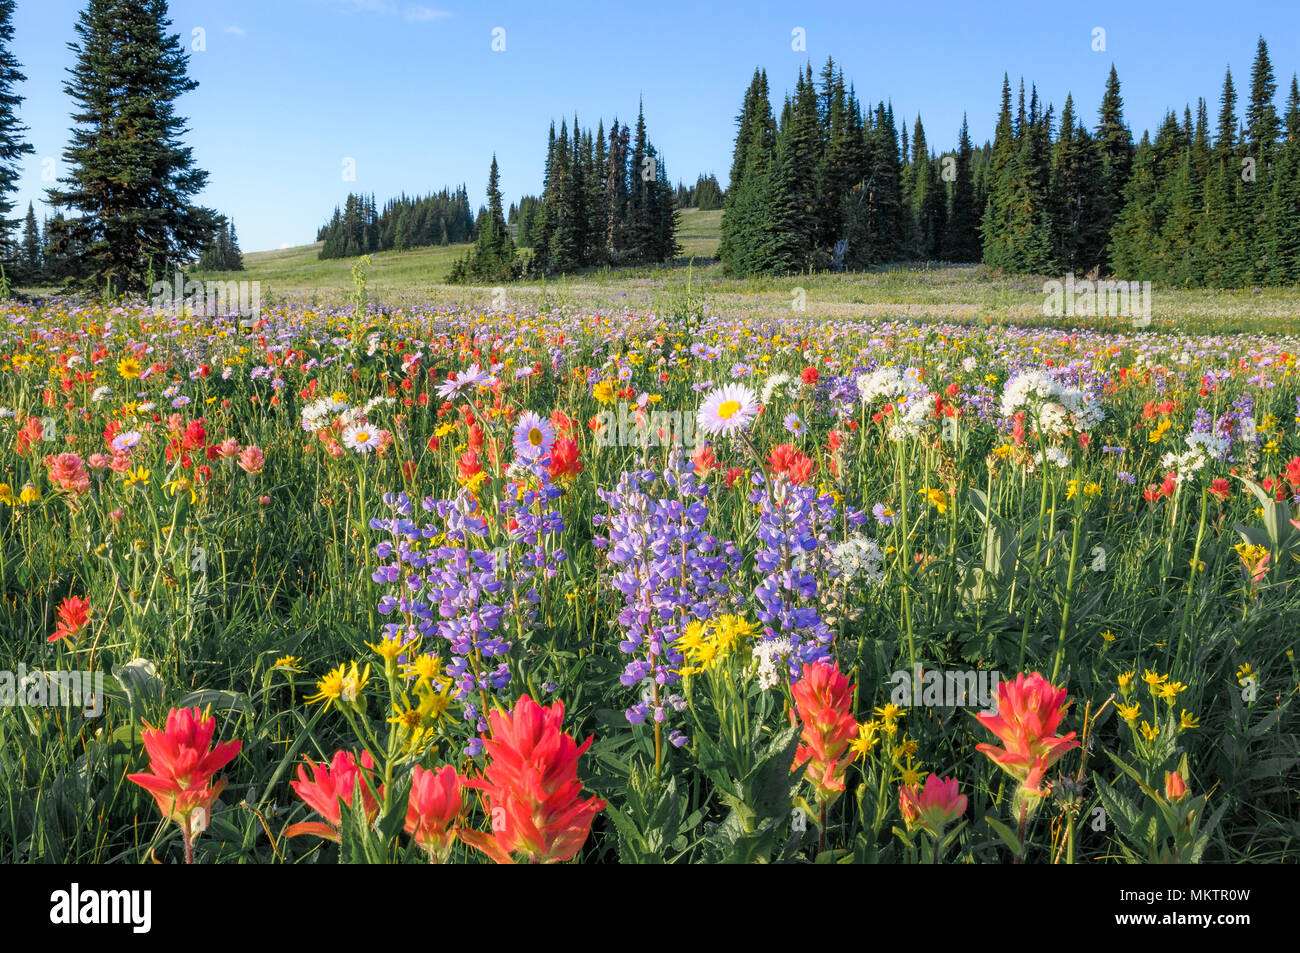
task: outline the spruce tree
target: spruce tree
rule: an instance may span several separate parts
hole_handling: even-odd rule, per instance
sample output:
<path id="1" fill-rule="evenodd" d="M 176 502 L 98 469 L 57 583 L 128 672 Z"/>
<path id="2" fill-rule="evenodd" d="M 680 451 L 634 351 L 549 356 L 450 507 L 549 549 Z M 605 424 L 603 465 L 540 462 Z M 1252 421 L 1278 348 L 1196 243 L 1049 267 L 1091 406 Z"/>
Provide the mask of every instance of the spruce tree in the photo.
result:
<path id="1" fill-rule="evenodd" d="M 1284 139 L 1278 148 L 1270 198 L 1269 218 L 1272 224 L 1268 244 L 1269 268 L 1268 279 L 1275 283 L 1295 283 L 1300 281 L 1300 87 L 1293 73 L 1285 114 Z"/>
<path id="2" fill-rule="evenodd" d="M 115 295 L 128 290 L 146 292 L 149 277 L 161 278 L 190 259 L 210 241 L 218 221 L 214 211 L 191 204 L 190 199 L 204 187 L 208 174 L 194 165 L 191 149 L 180 144 L 186 121 L 176 114 L 174 100 L 198 85 L 186 75 L 187 57 L 176 34 L 169 33 L 166 0 L 89 0 L 75 28 L 79 40 L 70 45 L 78 63 L 64 87 L 76 105 L 71 143 L 63 154 L 72 171 L 59 188 L 48 189 L 49 203 L 74 215 L 61 223 L 51 243 L 61 255 L 74 256 L 82 286 Z"/>
<path id="3" fill-rule="evenodd" d="M 942 258 L 952 262 L 973 262 L 980 258 L 979 235 L 979 218 L 977 214 L 973 172 L 973 154 L 965 114 L 960 132 L 958 150 L 955 158 L 950 209 L 944 239 Z"/>
<path id="4" fill-rule="evenodd" d="M 20 275 L 25 282 L 35 284 L 42 281 L 44 274 L 41 237 L 34 212 L 33 205 L 30 201 L 24 225 L 20 251 Z"/>
<path id="5" fill-rule="evenodd" d="M 1118 76 L 1112 63 L 1100 108 L 1095 140 L 1100 157 L 1100 180 L 1097 215 L 1098 232 L 1103 236 L 1100 250 L 1096 257 L 1099 263 L 1107 263 L 1110 257 L 1110 234 L 1123 207 L 1125 192 L 1134 162 L 1132 136 L 1123 119 L 1123 104 Z"/>
<path id="6" fill-rule="evenodd" d="M 30 269 L 30 264 L 25 263 L 13 238 L 13 232 L 18 220 L 8 218 L 15 206 L 10 197 L 16 189 L 22 156 L 33 152 L 33 147 L 21 137 L 28 129 L 18 123 L 17 111 L 24 98 L 16 93 L 17 84 L 26 79 L 12 51 L 14 0 L 0 0 L 0 256 L 6 263 L 13 262 L 19 272 Z M 29 221 L 34 228 L 34 217 L 29 206 Z"/>

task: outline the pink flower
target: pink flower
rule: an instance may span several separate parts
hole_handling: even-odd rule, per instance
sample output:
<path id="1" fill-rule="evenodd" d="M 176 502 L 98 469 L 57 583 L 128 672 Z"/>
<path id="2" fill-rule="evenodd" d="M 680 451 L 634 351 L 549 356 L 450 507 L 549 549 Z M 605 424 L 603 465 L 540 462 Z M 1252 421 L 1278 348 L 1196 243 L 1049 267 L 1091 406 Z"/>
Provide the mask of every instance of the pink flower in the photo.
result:
<path id="1" fill-rule="evenodd" d="M 954 778 L 942 779 L 932 773 L 928 776 L 923 789 L 917 785 L 899 787 L 899 809 L 909 830 L 919 828 L 940 839 L 945 827 L 965 813 L 968 799 L 959 793 L 958 781 Z"/>
<path id="2" fill-rule="evenodd" d="M 445 861 L 457 837 L 457 820 L 462 808 L 462 787 L 465 780 L 452 765 L 446 765 L 434 771 L 414 766 L 405 827 L 419 846 L 430 854 L 430 859 L 439 862 Z"/>
<path id="3" fill-rule="evenodd" d="M 227 438 L 218 445 L 218 452 L 221 457 L 226 458 L 236 457 L 240 451 L 240 446 L 237 440 L 233 438 Z"/>
<path id="4" fill-rule="evenodd" d="M 251 474 L 257 474 L 262 471 L 265 461 L 263 452 L 256 445 L 250 445 L 240 451 L 237 462 L 242 469 Z"/>
<path id="5" fill-rule="evenodd" d="M 91 453 L 87 460 L 90 467 L 97 470 L 104 469 L 110 464 L 111 460 L 107 455 L 100 453 Z"/>
<path id="6" fill-rule="evenodd" d="M 79 495 L 88 492 L 90 487 L 89 478 L 82 460 L 79 455 L 73 452 L 45 456 L 44 462 L 49 471 L 49 479 L 63 490 Z"/>

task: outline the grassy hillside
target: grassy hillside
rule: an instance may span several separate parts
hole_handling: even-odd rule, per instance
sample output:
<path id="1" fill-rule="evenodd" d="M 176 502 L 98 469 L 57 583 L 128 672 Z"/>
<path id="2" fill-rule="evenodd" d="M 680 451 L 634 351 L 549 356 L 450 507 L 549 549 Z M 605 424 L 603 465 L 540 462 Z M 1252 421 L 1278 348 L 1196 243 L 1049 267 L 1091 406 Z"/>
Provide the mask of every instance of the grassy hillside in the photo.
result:
<path id="1" fill-rule="evenodd" d="M 993 275 L 980 265 L 884 266 L 866 273 L 804 275 L 781 278 L 736 279 L 725 276 L 715 258 L 720 237 L 721 211 L 684 210 L 681 217 L 682 258 L 670 265 L 594 270 L 541 282 L 519 282 L 505 288 L 510 307 L 576 307 L 669 311 L 680 306 L 689 278 L 691 293 L 714 310 L 775 315 L 791 313 L 802 289 L 806 313 L 812 316 L 1056 324 L 1065 328 L 1082 325 L 1121 328 L 1130 325 L 1126 319 L 1044 318 L 1043 277 Z M 1300 294 L 1296 288 L 1225 290 L 1189 290 L 1155 287 L 1152 328 L 1186 332 L 1256 330 L 1300 332 Z M 465 245 L 373 254 L 366 285 L 371 301 L 392 306 L 439 304 L 487 307 L 493 295 L 491 286 L 446 286 L 445 277 Z M 246 255 L 245 272 L 201 277 L 262 281 L 263 295 L 324 305 L 346 304 L 352 292 L 352 259 L 317 260 L 318 244 Z"/>

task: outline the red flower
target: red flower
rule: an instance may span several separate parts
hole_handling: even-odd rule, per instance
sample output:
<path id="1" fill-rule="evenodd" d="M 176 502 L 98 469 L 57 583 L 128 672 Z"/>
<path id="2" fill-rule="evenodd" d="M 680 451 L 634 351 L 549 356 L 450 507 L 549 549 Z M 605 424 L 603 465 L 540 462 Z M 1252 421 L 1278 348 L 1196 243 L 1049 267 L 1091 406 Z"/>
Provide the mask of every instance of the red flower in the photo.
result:
<path id="1" fill-rule="evenodd" d="M 801 679 L 791 688 L 798 718 L 804 725 L 801 735 L 802 744 L 797 749 L 792 771 L 807 763 L 805 777 L 815 786 L 819 802 L 829 805 L 845 790 L 844 773 L 854 755 L 848 746 L 859 730 L 851 712 L 854 687 L 837 668 L 827 663 L 817 662 L 804 666 Z"/>
<path id="2" fill-rule="evenodd" d="M 706 444 L 696 449 L 692 456 L 692 460 L 694 464 L 694 473 L 701 479 L 706 478 L 709 473 L 718 468 L 719 464 L 713 452 L 711 445 Z"/>
<path id="3" fill-rule="evenodd" d="M 738 478 L 742 475 L 743 471 L 741 467 L 730 467 L 724 478 L 725 486 L 730 489 L 734 487 Z"/>
<path id="4" fill-rule="evenodd" d="M 467 481 L 480 472 L 482 468 L 477 453 L 473 450 L 468 450 L 458 459 L 458 476 L 461 481 Z"/>
<path id="5" fill-rule="evenodd" d="M 1160 487 L 1160 492 L 1165 496 L 1173 497 L 1177 484 L 1177 478 L 1175 473 L 1167 473 Z"/>
<path id="6" fill-rule="evenodd" d="M 562 700 L 544 708 L 524 693 L 511 712 L 489 711 L 491 732 L 481 736 L 489 761 L 484 778 L 464 781 L 465 786 L 485 791 L 492 832 L 460 831 L 461 840 L 500 863 L 514 863 L 514 854 L 522 854 L 530 863 L 570 860 L 586 841 L 594 816 L 606 806 L 601 798 L 579 799 L 582 785 L 577 776 L 577 760 L 591 745 L 593 737 L 580 745 L 560 728 L 565 709 Z"/>
<path id="7" fill-rule="evenodd" d="M 792 444 L 787 443 L 776 446 L 769 454 L 768 463 L 774 475 L 784 475 L 794 484 L 799 485 L 807 482 L 816 470 L 816 463 Z"/>
<path id="8" fill-rule="evenodd" d="M 1214 478 L 1207 492 L 1221 502 L 1225 501 L 1230 496 L 1230 483 L 1224 478 Z"/>
<path id="9" fill-rule="evenodd" d="M 74 638 L 82 633 L 88 624 L 91 609 L 88 600 L 78 596 L 70 596 L 63 599 L 57 611 L 58 622 L 55 631 L 48 637 L 47 641 L 52 642 L 68 637 Z"/>
<path id="10" fill-rule="evenodd" d="M 801 373 L 801 381 L 805 384 L 816 384 L 819 378 L 819 370 L 814 366 L 807 366 Z"/>
<path id="11" fill-rule="evenodd" d="M 990 744 L 978 744 L 975 749 L 987 756 L 1021 783 L 1021 790 L 1028 795 L 1042 796 L 1048 793 L 1041 786 L 1045 773 L 1069 750 L 1080 745 L 1073 732 L 1061 737 L 1055 734 L 1064 712 L 1065 687 L 1057 688 L 1036 671 L 1028 676 L 1021 672 L 1014 682 L 1000 681 L 998 688 L 998 707 L 995 714 L 980 714 L 976 716 L 980 723 L 1002 740 L 1003 748 Z"/>
<path id="12" fill-rule="evenodd" d="M 431 860 L 444 862 L 457 836 L 456 821 L 462 809 L 461 787 L 466 779 L 459 775 L 454 766 L 447 765 L 433 771 L 416 766 L 413 770 L 405 827 L 419 847 L 429 852 Z"/>
<path id="13" fill-rule="evenodd" d="M 224 780 L 210 786 L 212 776 L 236 757 L 243 746 L 239 740 L 223 742 L 209 751 L 217 721 L 196 708 L 169 710 L 164 730 L 155 729 L 147 724 L 142 736 L 150 761 L 150 773 L 129 774 L 127 778 L 153 794 L 162 816 L 181 825 L 187 839 L 207 827 L 207 812 L 225 785 Z"/>
<path id="14" fill-rule="evenodd" d="M 561 436 L 555 440 L 551 448 L 549 473 L 552 479 L 572 479 L 582 472 L 583 464 L 579 458 L 579 451 L 576 443 L 571 437 Z"/>
<path id="15" fill-rule="evenodd" d="M 359 765 L 352 753 L 338 750 L 329 764 L 306 761 L 311 770 L 310 778 L 304 765 L 298 765 L 298 781 L 290 781 L 290 786 L 305 803 L 324 818 L 327 823 L 303 822 L 292 825 L 285 831 L 286 836 L 313 834 L 337 842 L 341 839 L 340 830 L 342 822 L 340 800 L 352 808 L 358 779 L 361 778 L 362 803 L 368 819 L 372 821 L 378 812 L 379 804 L 373 792 L 373 772 L 375 765 L 368 751 L 362 751 Z"/>

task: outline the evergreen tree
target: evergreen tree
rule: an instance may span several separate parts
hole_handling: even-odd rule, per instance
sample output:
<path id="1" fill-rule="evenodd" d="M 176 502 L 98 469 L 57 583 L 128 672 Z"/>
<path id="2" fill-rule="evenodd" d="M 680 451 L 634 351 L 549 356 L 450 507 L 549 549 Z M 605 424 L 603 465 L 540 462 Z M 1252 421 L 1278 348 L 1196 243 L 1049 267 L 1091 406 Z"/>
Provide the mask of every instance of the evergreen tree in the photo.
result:
<path id="1" fill-rule="evenodd" d="M 959 146 L 955 158 L 950 211 L 944 236 L 942 258 L 954 262 L 972 262 L 980 259 L 979 218 L 977 211 L 973 172 L 973 156 L 966 118 L 964 114 L 959 139 Z"/>
<path id="2" fill-rule="evenodd" d="M 85 287 L 116 294 L 128 290 L 147 291 L 148 276 L 160 277 L 191 258 L 209 242 L 218 222 L 215 212 L 188 201 L 205 186 L 208 174 L 194 165 L 190 148 L 180 145 L 186 122 L 175 113 L 174 100 L 198 85 L 186 75 L 187 58 L 176 34 L 170 34 L 165 0 L 89 0 L 75 28 L 79 40 L 70 45 L 78 64 L 65 88 L 76 105 L 71 143 L 63 155 L 72 171 L 59 188 L 48 190 L 49 202 L 76 215 L 60 222 L 51 244 L 61 256 L 76 256 L 75 267 Z"/>
<path id="3" fill-rule="evenodd" d="M 44 280 L 44 266 L 42 252 L 42 243 L 32 203 L 30 201 L 24 225 L 20 251 L 20 275 L 25 282 L 34 284 Z"/>
<path id="4" fill-rule="evenodd" d="M 1067 95 L 1061 118 L 1061 130 L 1052 152 L 1051 200 L 1056 260 L 1068 271 L 1074 274 L 1087 274 L 1102 264 L 1101 256 L 1105 238 L 1100 220 L 1101 178 L 1102 156 L 1086 129 L 1075 117 L 1072 97 Z"/>
<path id="5" fill-rule="evenodd" d="M 522 274 L 522 263 L 516 258 L 516 248 L 506 222 L 499 182 L 499 168 L 494 154 L 490 168 L 488 188 L 488 204 L 481 214 L 476 242 L 454 266 L 448 280 L 453 283 L 472 281 L 512 280 Z"/>
<path id="6" fill-rule="evenodd" d="M 1274 166 L 1279 127 L 1279 122 L 1273 100 L 1277 89 L 1266 43 L 1261 35 L 1258 41 L 1257 55 L 1253 66 L 1250 99 L 1246 109 L 1246 140 L 1243 144 L 1245 155 L 1254 160 L 1254 181 L 1244 181 L 1242 188 L 1243 205 L 1242 213 L 1247 220 L 1247 228 L 1253 239 L 1247 255 L 1250 282 L 1267 282 L 1273 269 L 1269 252 L 1276 243 L 1275 225 L 1271 219 Z"/>
<path id="7" fill-rule="evenodd" d="M 15 92 L 18 83 L 26 79 L 17 60 L 12 53 L 14 0 L 0 0 L 0 256 L 6 263 L 13 262 L 17 271 L 30 273 L 31 265 L 23 260 L 13 239 L 13 230 L 18 220 L 8 218 L 15 206 L 10 197 L 16 189 L 22 155 L 33 153 L 33 147 L 21 137 L 28 129 L 18 123 L 17 110 L 24 98 Z M 29 206 L 28 220 L 34 229 L 34 217 Z"/>
<path id="8" fill-rule="evenodd" d="M 1094 256 L 1100 265 L 1110 260 L 1110 234 L 1124 205 L 1124 196 L 1134 162 L 1132 136 L 1123 119 L 1123 104 L 1118 76 L 1112 63 L 1100 108 L 1095 140 L 1100 156 L 1100 181 L 1097 205 L 1097 229 L 1102 238 L 1100 251 Z"/>
<path id="9" fill-rule="evenodd" d="M 1300 87 L 1293 73 L 1285 117 L 1285 137 L 1278 150 L 1272 182 L 1269 216 L 1272 224 L 1267 250 L 1269 258 L 1268 281 L 1275 283 L 1300 283 Z"/>
<path id="10" fill-rule="evenodd" d="M 719 256 L 728 273 L 736 275 L 751 274 L 755 266 L 760 239 L 765 227 L 766 211 L 762 208 L 766 199 L 769 183 L 767 177 L 775 147 L 775 123 L 769 99 L 767 78 L 764 71 L 757 68 L 745 95 L 741 111 L 736 120 L 737 134 L 728 187 L 724 198 Z M 752 169 L 764 178 L 752 188 L 746 188 L 745 177 Z"/>

